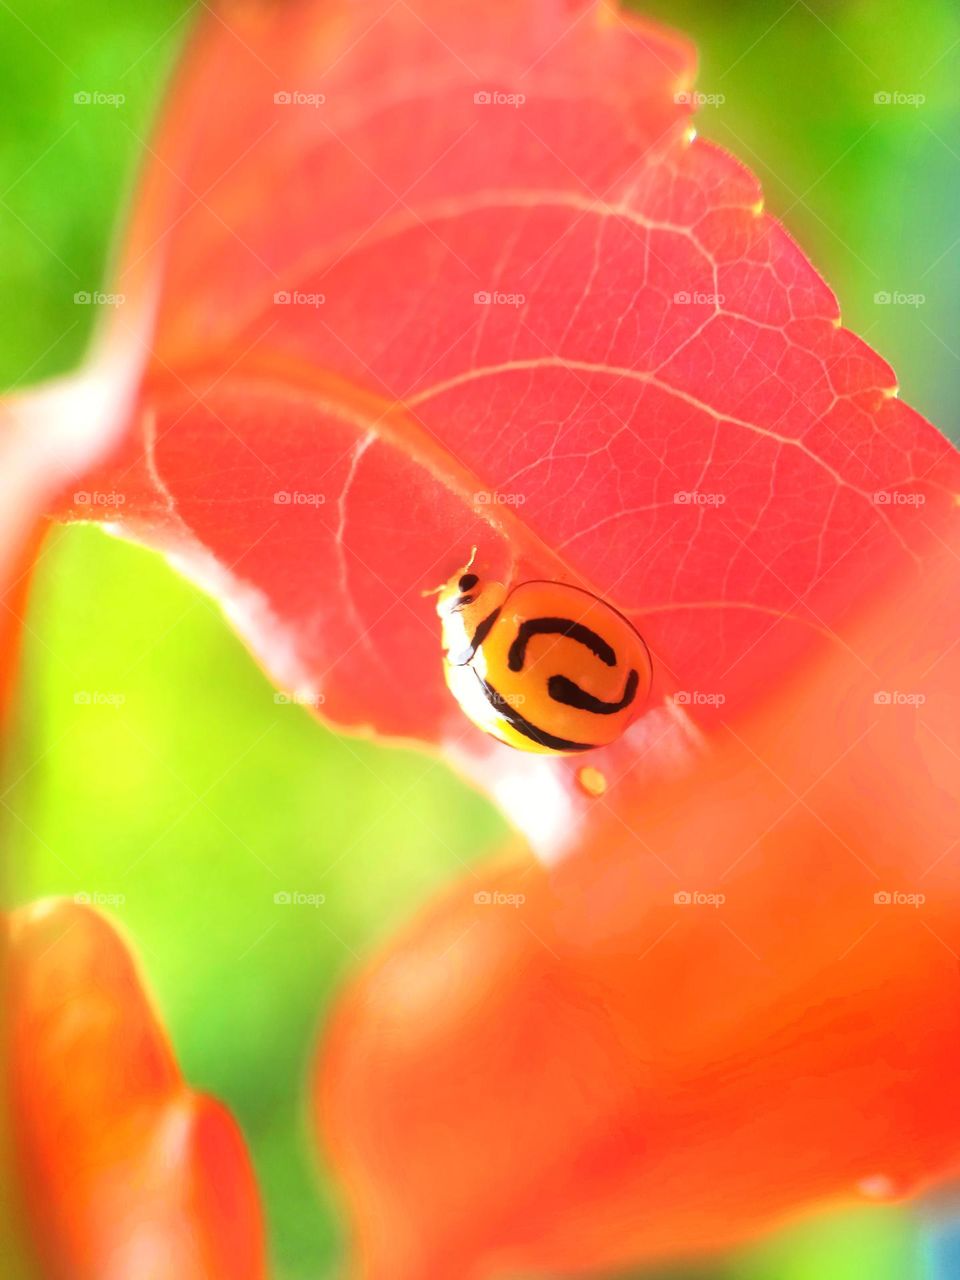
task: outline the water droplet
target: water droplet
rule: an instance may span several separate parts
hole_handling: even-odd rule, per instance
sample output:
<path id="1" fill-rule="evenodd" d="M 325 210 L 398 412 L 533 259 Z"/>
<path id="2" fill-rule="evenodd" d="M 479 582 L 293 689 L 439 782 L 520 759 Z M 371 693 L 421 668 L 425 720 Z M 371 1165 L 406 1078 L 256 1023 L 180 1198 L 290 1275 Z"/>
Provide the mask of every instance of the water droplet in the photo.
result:
<path id="1" fill-rule="evenodd" d="M 585 766 L 579 769 L 577 776 L 578 783 L 587 794 L 595 798 L 603 795 L 607 788 L 607 781 L 605 775 L 598 769 L 592 766 Z"/>

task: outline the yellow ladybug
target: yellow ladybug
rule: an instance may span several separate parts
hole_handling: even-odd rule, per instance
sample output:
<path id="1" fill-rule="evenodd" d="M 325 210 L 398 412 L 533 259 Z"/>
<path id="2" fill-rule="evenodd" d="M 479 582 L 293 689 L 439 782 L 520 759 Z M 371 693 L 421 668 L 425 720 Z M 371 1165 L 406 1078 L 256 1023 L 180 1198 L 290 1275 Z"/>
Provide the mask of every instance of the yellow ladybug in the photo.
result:
<path id="1" fill-rule="evenodd" d="M 526 751 L 549 754 L 579 752 L 612 743 L 638 715 L 651 685 L 651 661 L 645 642 L 626 618 L 602 600 L 581 588 L 550 581 L 526 581 L 510 589 L 500 582 L 484 582 L 471 568 L 476 553 L 438 592 L 437 612 L 441 619 L 445 680 L 466 715 L 480 728 L 506 744 Z"/>

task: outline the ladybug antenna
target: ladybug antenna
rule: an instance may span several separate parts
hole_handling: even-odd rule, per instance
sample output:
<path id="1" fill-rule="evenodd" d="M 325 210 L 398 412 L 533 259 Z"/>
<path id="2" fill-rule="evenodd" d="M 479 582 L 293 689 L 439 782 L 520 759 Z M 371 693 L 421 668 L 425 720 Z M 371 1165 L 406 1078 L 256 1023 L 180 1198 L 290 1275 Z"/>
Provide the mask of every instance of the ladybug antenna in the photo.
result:
<path id="1" fill-rule="evenodd" d="M 426 598 L 440 594 L 446 587 L 448 583 L 444 582 L 435 588 L 421 591 L 421 597 Z M 471 549 L 471 553 L 468 560 L 461 570 L 461 573 L 470 569 L 475 561 L 478 552 L 478 548 L 475 543 Z"/>

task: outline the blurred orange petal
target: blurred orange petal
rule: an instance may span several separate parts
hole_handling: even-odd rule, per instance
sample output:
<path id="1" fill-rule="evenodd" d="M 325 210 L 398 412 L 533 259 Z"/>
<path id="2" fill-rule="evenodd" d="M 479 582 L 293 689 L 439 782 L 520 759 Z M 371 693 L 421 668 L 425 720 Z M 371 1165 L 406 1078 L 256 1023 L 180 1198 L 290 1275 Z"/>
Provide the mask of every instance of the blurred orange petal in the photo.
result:
<path id="1" fill-rule="evenodd" d="M 189 1090 L 179 1072 L 165 1034 L 149 1002 L 129 951 L 111 926 L 91 908 L 61 899 L 21 908 L 10 917 L 6 966 L 11 1128 L 31 1226 L 45 1276 L 58 1280 L 253 1280 L 265 1276 L 263 1225 L 253 1173 L 238 1127 L 220 1103 Z"/>

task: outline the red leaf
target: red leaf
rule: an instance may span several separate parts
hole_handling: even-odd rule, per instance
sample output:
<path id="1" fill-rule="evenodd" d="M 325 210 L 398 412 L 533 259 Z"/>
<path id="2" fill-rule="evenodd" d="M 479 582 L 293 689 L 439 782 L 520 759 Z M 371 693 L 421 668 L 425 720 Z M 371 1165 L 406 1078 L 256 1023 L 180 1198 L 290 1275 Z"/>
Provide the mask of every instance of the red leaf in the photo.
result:
<path id="1" fill-rule="evenodd" d="M 168 551 L 215 594 L 278 681 L 323 699 L 328 720 L 494 757 L 488 779 L 531 831 L 538 818 L 505 794 L 522 761 L 481 740 L 443 688 L 437 625 L 422 591 L 451 573 L 478 542 L 480 571 L 514 580 L 535 576 L 578 582 L 627 612 L 644 633 L 656 663 L 653 710 L 620 747 L 597 755 L 596 764 L 618 778 L 639 759 L 675 754 L 684 737 L 662 707 L 669 692 L 723 694 L 728 713 L 743 705 L 855 603 L 925 552 L 928 531 L 960 486 L 957 455 L 942 437 L 895 398 L 893 372 L 840 324 L 833 296 L 779 224 L 761 213 L 757 182 L 727 154 L 691 135 L 687 115 L 693 56 L 681 41 L 604 5 L 505 0 L 487 5 L 371 2 L 235 8 L 203 23 L 148 165 L 119 284 L 156 260 L 162 281 L 155 349 L 136 430 L 113 465 L 86 486 L 124 503 L 76 509 Z M 542 783 L 567 769 L 550 761 L 529 774 Z M 690 700 L 689 716 L 707 724 L 712 708 Z M 904 503 L 874 501 L 876 491 L 906 495 Z M 525 297 L 476 304 L 479 293 Z"/>
<path id="2" fill-rule="evenodd" d="M 44 1275 L 57 1280 L 101 1280 L 111 1276 L 146 1275 L 161 1280 L 257 1280 L 265 1275 L 263 1231 L 256 1186 L 243 1142 L 233 1119 L 219 1103 L 186 1088 L 127 950 L 109 925 L 91 909 L 60 900 L 18 910 L 12 917 L 5 969 L 11 1115 L 19 1166 Z"/>

